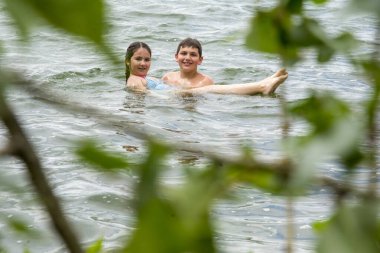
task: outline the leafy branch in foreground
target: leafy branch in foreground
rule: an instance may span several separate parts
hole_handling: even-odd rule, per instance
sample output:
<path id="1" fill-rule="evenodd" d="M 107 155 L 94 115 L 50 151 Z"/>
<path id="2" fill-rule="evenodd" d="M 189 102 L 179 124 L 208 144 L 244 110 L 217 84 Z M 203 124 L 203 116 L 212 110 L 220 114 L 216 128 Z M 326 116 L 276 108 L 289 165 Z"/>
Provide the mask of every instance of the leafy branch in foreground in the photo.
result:
<path id="1" fill-rule="evenodd" d="M 120 251 L 125 252 L 216 252 L 217 248 L 210 210 L 214 200 L 223 197 L 233 185 L 244 183 L 271 193 L 293 197 L 305 194 L 314 187 L 330 187 L 336 194 L 336 206 L 330 219 L 314 224 L 319 236 L 316 248 L 318 252 L 354 252 L 371 253 L 379 252 L 380 234 L 378 213 L 379 201 L 377 194 L 378 152 L 378 113 L 380 90 L 380 62 L 376 59 L 355 61 L 371 82 L 373 91 L 364 105 L 362 113 L 355 112 L 350 105 L 329 94 L 313 93 L 306 99 L 285 107 L 287 116 L 305 121 L 311 129 L 303 136 L 286 136 L 284 143 L 284 157 L 268 162 L 259 161 L 249 150 L 238 157 L 227 157 L 181 144 L 155 140 L 143 130 L 127 126 L 130 134 L 146 141 L 149 149 L 146 159 L 134 166 L 122 157 L 102 150 L 93 142 L 86 142 L 76 151 L 84 160 L 105 169 L 115 169 L 135 168 L 141 179 L 136 186 L 134 206 L 138 226 Z M 259 10 L 252 20 L 252 28 L 247 38 L 247 45 L 251 48 L 280 56 L 285 64 L 293 64 L 300 60 L 304 49 L 315 49 L 319 62 L 328 62 L 336 52 L 344 54 L 351 60 L 350 49 L 358 43 L 351 34 L 344 32 L 331 37 L 316 20 L 307 16 L 304 12 L 305 0 L 282 0 L 271 10 Z M 90 1 L 4 0 L 21 31 L 27 36 L 30 27 L 23 14 L 31 13 L 55 27 L 90 40 L 100 46 L 104 45 L 102 33 L 104 32 L 103 5 L 102 0 Z M 201 169 L 190 168 L 183 185 L 169 189 L 159 183 L 159 175 L 166 169 L 165 160 L 168 154 L 184 151 L 207 157 L 210 161 Z M 8 83 L 29 84 L 22 87 L 63 110 L 73 110 L 85 113 L 111 127 L 119 119 L 83 105 L 62 102 L 55 92 L 51 94 L 19 76 L 1 72 L 0 77 Z M 36 165 L 36 157 L 30 157 L 26 154 L 33 151 L 26 141 L 26 135 L 20 134 L 19 123 L 10 124 L 6 115 L 14 115 L 8 108 L 5 96 L 0 96 L 2 118 L 10 133 L 10 145 L 1 148 L 1 155 L 16 154 L 27 164 Z M 58 208 L 45 180 L 41 187 L 37 181 L 45 177 L 40 172 L 31 178 L 41 198 L 49 210 Z M 71 231 L 62 233 L 61 213 L 51 214 L 58 230 L 72 252 L 82 252 L 78 240 Z M 336 179 L 317 174 L 319 165 L 332 157 L 344 173 Z M 356 187 L 352 174 L 364 168 L 371 169 L 367 189 Z M 366 0 L 361 3 L 376 13 L 380 13 L 380 8 L 377 0 Z M 88 251 L 100 252 L 102 245 L 98 240 Z M 317 5 L 328 1 L 314 0 Z M 88 20 L 95 20 L 94 25 L 88 24 Z M 0 88 L 3 93 L 4 85 L 2 81 Z M 20 148 L 17 143 L 25 143 Z"/>
<path id="2" fill-rule="evenodd" d="M 358 59 L 351 54 L 352 50 L 360 44 L 351 33 L 344 31 L 336 35 L 326 32 L 317 20 L 305 15 L 306 1 L 298 0 L 277 1 L 279 2 L 274 8 L 266 10 L 258 10 L 251 23 L 251 30 L 246 39 L 248 48 L 280 56 L 284 64 L 292 65 L 302 60 L 302 52 L 306 49 L 312 49 L 316 51 L 317 60 L 322 63 L 330 61 L 335 54 L 344 54 L 358 69 L 362 68 L 364 74 L 372 85 L 372 92 L 368 99 L 361 108 L 361 113 L 354 112 L 353 106 L 328 94 L 313 94 L 303 101 L 298 102 L 295 106 L 285 108 L 284 115 L 300 118 L 308 122 L 311 129 L 305 136 L 293 138 L 285 137 L 285 149 L 296 168 L 293 175 L 295 178 L 293 192 L 302 189 L 302 183 L 307 183 L 309 178 L 316 173 L 319 164 L 331 156 L 337 159 L 337 164 L 344 170 L 341 178 L 343 187 L 341 192 L 337 191 L 337 204 L 335 214 L 330 221 L 323 224 L 325 228 L 319 230 L 320 240 L 317 248 L 317 252 L 355 252 L 359 251 L 372 252 L 378 252 L 380 243 L 379 221 L 377 215 L 379 208 L 379 203 L 377 195 L 378 169 L 378 117 L 380 80 L 379 76 L 380 28 L 380 6 L 377 0 L 351 1 L 351 10 L 360 10 L 372 15 L 377 20 L 378 28 L 373 42 L 375 46 L 372 60 Z M 346 191 L 348 185 L 352 190 L 355 186 L 354 178 L 346 176 L 359 171 L 366 172 L 363 168 L 367 169 L 369 177 L 367 191 L 357 199 L 357 206 L 349 201 L 349 195 Z M 324 4 L 329 1 L 323 0 L 319 1 L 315 0 L 314 4 Z M 351 220 L 357 220 L 355 226 Z M 367 238 L 365 241 L 358 238 Z M 364 206 L 369 208 L 359 208 Z"/>

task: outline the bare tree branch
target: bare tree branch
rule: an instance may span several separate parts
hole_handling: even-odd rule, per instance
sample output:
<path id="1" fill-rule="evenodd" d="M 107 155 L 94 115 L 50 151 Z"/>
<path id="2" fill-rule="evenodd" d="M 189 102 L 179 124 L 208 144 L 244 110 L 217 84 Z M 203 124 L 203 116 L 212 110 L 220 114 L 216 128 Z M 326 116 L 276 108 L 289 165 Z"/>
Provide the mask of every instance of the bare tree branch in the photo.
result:
<path id="1" fill-rule="evenodd" d="M 11 148 L 5 149 L 5 152 L 11 153 L 21 159 L 25 164 L 31 181 L 36 190 L 41 201 L 44 205 L 52 221 L 54 227 L 65 243 L 71 253 L 83 253 L 79 241 L 71 227 L 66 219 L 59 202 L 53 191 L 49 185 L 39 160 L 33 148 L 20 125 L 13 112 L 6 102 L 0 91 L 0 117 L 9 132 L 11 140 Z"/>

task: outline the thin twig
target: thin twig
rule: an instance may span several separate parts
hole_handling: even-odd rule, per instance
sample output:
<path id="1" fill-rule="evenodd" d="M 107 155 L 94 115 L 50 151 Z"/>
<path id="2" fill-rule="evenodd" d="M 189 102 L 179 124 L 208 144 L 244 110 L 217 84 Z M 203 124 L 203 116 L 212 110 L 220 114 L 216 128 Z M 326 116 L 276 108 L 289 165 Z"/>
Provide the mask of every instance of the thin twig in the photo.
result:
<path id="1" fill-rule="evenodd" d="M 370 160 L 371 172 L 369 176 L 369 180 L 368 189 L 369 193 L 376 196 L 378 186 L 377 185 L 377 174 L 378 170 L 377 166 L 378 143 L 377 145 L 378 133 L 378 117 L 378 111 L 375 109 L 379 107 L 380 84 L 374 82 L 374 97 L 375 105 L 373 111 L 374 112 L 370 112 L 372 115 L 369 127 L 369 135 L 368 137 L 370 153 Z M 373 62 L 380 63 L 380 18 L 377 23 L 375 38 L 376 44 L 375 42 L 373 56 L 372 54 Z"/>

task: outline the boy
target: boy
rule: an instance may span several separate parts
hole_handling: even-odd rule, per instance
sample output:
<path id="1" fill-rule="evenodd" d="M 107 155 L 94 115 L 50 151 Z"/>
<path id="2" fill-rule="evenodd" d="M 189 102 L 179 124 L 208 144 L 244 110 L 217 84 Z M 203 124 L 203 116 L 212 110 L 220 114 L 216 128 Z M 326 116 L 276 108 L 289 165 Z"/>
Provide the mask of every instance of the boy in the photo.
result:
<path id="1" fill-rule="evenodd" d="M 192 93 L 214 93 L 225 94 L 248 95 L 260 94 L 267 95 L 273 93 L 278 87 L 282 83 L 287 79 L 288 74 L 284 68 L 281 69 L 271 76 L 257 82 L 242 84 L 218 85 L 214 85 L 214 81 L 208 76 L 197 71 L 197 67 L 203 62 L 202 51 L 202 46 L 198 40 L 190 38 L 187 38 L 182 41 L 178 45 L 175 57 L 180 69 L 179 71 L 166 73 L 162 78 L 165 83 L 171 85 L 183 88 L 184 89 L 191 89 Z"/>
<path id="2" fill-rule="evenodd" d="M 202 53 L 202 47 L 199 41 L 191 38 L 187 38 L 179 43 L 175 56 L 176 61 L 179 65 L 180 71 L 174 72 L 170 72 L 164 75 L 162 79 L 168 84 L 180 86 L 187 89 L 206 86 L 214 84 L 213 80 L 208 76 L 198 72 L 197 67 L 201 64 L 203 60 Z"/>

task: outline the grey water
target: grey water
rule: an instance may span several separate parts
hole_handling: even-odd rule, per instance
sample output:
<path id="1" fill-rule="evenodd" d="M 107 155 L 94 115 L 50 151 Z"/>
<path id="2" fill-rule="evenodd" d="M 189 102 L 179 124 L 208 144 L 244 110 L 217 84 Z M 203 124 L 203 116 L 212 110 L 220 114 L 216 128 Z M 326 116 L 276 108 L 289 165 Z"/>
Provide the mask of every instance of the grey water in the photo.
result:
<path id="1" fill-rule="evenodd" d="M 89 166 L 79 163 L 71 151 L 78 138 L 95 138 L 105 147 L 133 157 L 141 157 L 146 152 L 143 141 L 128 134 L 128 125 L 140 127 L 165 140 L 207 149 L 222 155 L 234 155 L 242 145 L 252 147 L 260 158 L 269 161 L 281 155 L 281 109 L 278 97 L 205 95 L 185 100 L 162 92 L 144 96 L 138 96 L 125 90 L 124 66 L 114 66 L 92 45 L 47 27 L 33 30 L 29 43 L 22 42 L 0 3 L 0 39 L 3 50 L 0 64 L 21 71 L 41 88 L 53 91 L 65 101 L 78 101 L 119 119 L 118 123 L 109 128 L 87 114 L 59 109 L 37 97 L 15 88 L 8 90 L 8 96 L 42 161 L 55 192 L 62 199 L 65 211 L 77 230 L 83 243 L 91 243 L 103 237 L 106 249 L 115 248 L 134 228 L 134 218 L 127 204 L 132 197 L 132 186 L 136 180 L 132 174 L 110 175 L 94 170 Z M 107 0 L 107 17 L 112 25 L 106 38 L 123 60 L 126 47 L 133 41 L 144 41 L 151 46 L 153 53 L 151 76 L 161 77 L 163 73 L 177 69 L 174 54 L 178 42 L 185 37 L 196 37 L 204 44 L 204 60 L 199 70 L 213 77 L 217 83 L 225 84 L 255 81 L 270 75 L 282 65 L 278 57 L 248 50 L 244 45 L 244 39 L 256 8 L 274 7 L 275 1 L 201 0 L 189 1 L 159 0 L 135 1 Z M 238 198 L 234 201 L 220 200 L 211 211 L 216 220 L 217 240 L 220 252 L 283 252 L 286 241 L 286 205 L 285 200 L 246 186 L 241 185 L 232 189 Z M 36 200 L 21 163 L 12 159 L 1 159 L 0 227 L 5 229 L 7 221 L 13 218 L 24 220 L 31 228 L 43 233 L 41 237 L 31 239 L 3 229 L 0 233 L 1 245 L 10 252 L 20 252 L 27 247 L 33 252 L 66 252 L 61 243 L 49 230 L 49 220 Z M 368 84 L 344 57 L 337 55 L 329 64 L 321 65 L 315 61 L 315 52 L 306 50 L 304 61 L 288 69 L 290 78 L 276 92 L 291 103 L 307 97 L 310 89 L 330 91 L 353 104 L 360 104 L 370 92 Z M 295 235 L 294 246 L 297 253 L 313 252 L 314 236 L 311 223 L 328 217 L 333 204 L 332 197 L 326 189 L 319 189 L 295 200 Z M 372 19 L 366 16 L 355 16 L 341 8 L 346 1 L 332 1 L 321 8 L 309 3 L 307 11 L 326 25 L 332 34 L 347 29 L 353 31 L 361 40 L 370 44 L 374 34 Z M 176 168 L 181 159 L 172 161 L 173 166 L 162 180 L 168 184 L 180 184 L 184 173 Z M 335 165 L 326 163 L 319 173 L 330 175 L 340 172 Z M 291 135 L 299 135 L 305 131 L 305 126 L 300 123 L 292 126 Z M 202 158 L 190 156 L 180 157 L 184 161 L 201 164 Z M 7 141 L 5 128 L 0 124 L 0 146 Z"/>

